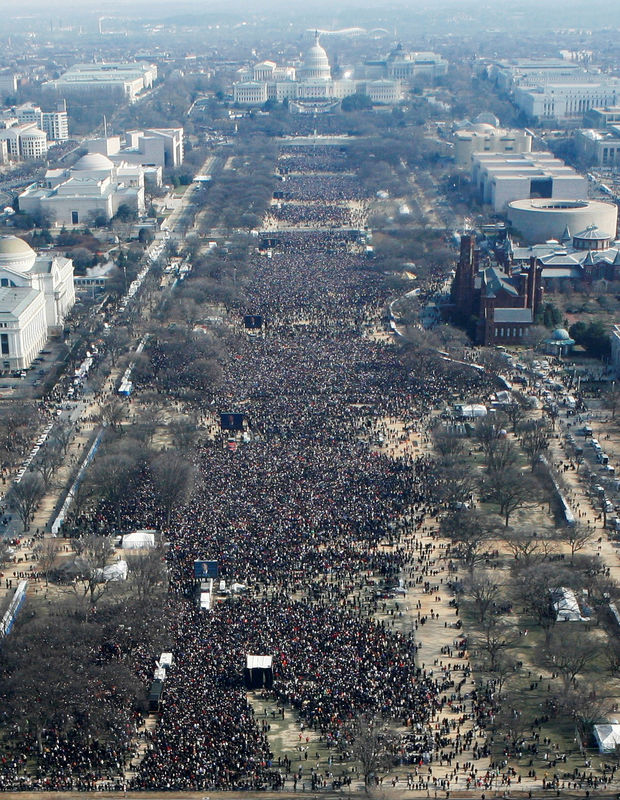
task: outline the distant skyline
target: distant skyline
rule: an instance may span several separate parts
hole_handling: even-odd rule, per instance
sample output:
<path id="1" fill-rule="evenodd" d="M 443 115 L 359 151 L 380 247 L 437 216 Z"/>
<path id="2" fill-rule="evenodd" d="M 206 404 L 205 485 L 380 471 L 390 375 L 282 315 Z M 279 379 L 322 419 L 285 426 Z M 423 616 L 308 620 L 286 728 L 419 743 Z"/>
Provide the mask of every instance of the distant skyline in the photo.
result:
<path id="1" fill-rule="evenodd" d="M 606 0 L 517 0 L 495 0 L 492 6 L 475 0 L 391 0 L 385 3 L 374 0 L 341 0 L 336 7 L 340 10 L 368 12 L 375 10 L 381 13 L 395 9 L 408 9 L 416 13 L 425 8 L 445 10 L 449 9 L 487 13 L 490 9 L 503 7 L 515 10 L 534 7 L 541 13 L 547 13 L 555 9 L 574 12 L 581 10 L 587 16 L 584 20 L 584 27 L 605 25 L 605 18 L 593 19 L 593 9 L 601 8 L 609 15 L 618 16 L 618 9 Z M 27 16 L 31 13 L 44 11 L 51 15 L 58 15 L 69 9 L 88 10 L 104 14 L 113 9 L 127 16 L 136 16 L 136 12 L 142 8 L 165 10 L 171 14 L 170 3 L 156 0 L 134 0 L 129 8 L 124 0 L 109 0 L 103 9 L 99 0 L 56 0 L 51 8 L 48 0 L 8 0 L 4 5 L 4 14 L 10 17 Z M 242 14 L 263 14 L 270 9 L 284 9 L 290 17 L 297 13 L 306 15 L 314 9 L 318 12 L 328 10 L 334 14 L 334 4 L 328 0 L 314 0 L 310 3 L 291 3 L 287 0 L 228 0 L 223 11 L 222 3 L 217 0 L 182 0 L 174 5 L 174 12 L 193 11 L 214 11 L 225 16 L 231 13 Z"/>
<path id="2" fill-rule="evenodd" d="M 287 35 L 295 28 L 301 31 L 310 26 L 332 29 L 360 26 L 368 29 L 378 26 L 387 27 L 398 39 L 401 31 L 403 38 L 408 39 L 417 34 L 439 36 L 528 32 L 533 34 L 548 30 L 569 29 L 583 31 L 620 28 L 620 4 L 606 0 L 496 0 L 492 4 L 468 0 L 340 0 L 336 7 L 331 0 L 314 0 L 310 3 L 291 2 L 287 0 L 230 0 L 224 5 L 218 0 L 180 0 L 172 5 L 162 0 L 135 0 L 129 5 L 123 0 L 109 0 L 103 8 L 99 0 L 56 0 L 51 7 L 48 0 L 9 0 L 4 5 L 2 34 L 15 35 L 30 33 L 37 35 L 67 27 L 81 28 L 83 33 L 96 33 L 98 17 L 131 21 L 130 35 L 138 35 L 140 26 L 149 22 L 186 28 L 228 29 L 247 24 L 248 30 L 264 28 L 271 33 L 279 28 Z"/>

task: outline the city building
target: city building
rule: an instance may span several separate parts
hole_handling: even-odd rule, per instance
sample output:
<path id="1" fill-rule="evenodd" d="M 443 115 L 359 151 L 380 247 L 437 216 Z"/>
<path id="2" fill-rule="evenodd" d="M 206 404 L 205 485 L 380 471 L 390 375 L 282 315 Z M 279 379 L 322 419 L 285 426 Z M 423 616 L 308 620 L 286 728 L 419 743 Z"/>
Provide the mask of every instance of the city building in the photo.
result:
<path id="1" fill-rule="evenodd" d="M 587 181 L 572 168 L 548 152 L 533 152 L 520 154 L 499 154 L 473 153 L 471 157 L 472 166 L 471 175 L 472 185 L 480 201 L 492 205 L 494 212 L 503 212 L 511 201 L 535 198 L 573 200 L 587 197 Z"/>
<path id="2" fill-rule="evenodd" d="M 583 129 L 576 132 L 575 141 L 577 152 L 590 163 L 598 166 L 615 168 L 620 165 L 620 124 L 615 124 L 602 129 Z"/>
<path id="3" fill-rule="evenodd" d="M 492 60 L 486 67 L 487 76 L 502 90 L 509 91 L 516 86 L 533 86 L 553 83 L 571 82 L 585 74 L 585 70 L 579 62 L 562 59 L 542 57 L 543 58 L 525 58 Z"/>
<path id="4" fill-rule="evenodd" d="M 554 82 L 515 86 L 513 93 L 513 102 L 524 113 L 527 118 L 540 123 L 547 121 L 562 121 L 579 120 L 592 108 L 616 105 L 620 97 L 620 78 L 615 77 L 587 74 L 580 81 L 568 82 Z M 587 76 L 593 80 L 585 80 Z"/>
<path id="5" fill-rule="evenodd" d="M 124 162 L 130 164 L 140 164 L 146 167 L 179 167 L 183 162 L 184 156 L 183 127 L 162 129 L 150 129 L 143 131 L 129 131 L 123 136 L 114 136 L 88 140 L 86 144 L 89 153 L 99 153 L 105 156 L 114 163 Z"/>
<path id="6" fill-rule="evenodd" d="M 4 98 L 7 96 L 12 95 L 16 92 L 18 83 L 17 75 L 10 72 L 2 72 L 0 75 L 0 97 Z"/>
<path id="7" fill-rule="evenodd" d="M 526 341 L 542 299 L 541 271 L 533 262 L 527 271 L 514 272 L 497 266 L 480 268 L 475 235 L 471 233 L 461 236 L 460 256 L 452 287 L 452 298 L 456 314 L 462 321 L 476 318 L 475 339 L 477 344 L 488 346 L 496 344 L 519 344 Z"/>
<path id="8" fill-rule="evenodd" d="M 34 184 L 27 188 L 18 198 L 20 210 L 32 214 L 43 214 L 49 217 L 50 223 L 59 226 L 92 224 L 98 216 L 109 221 L 123 204 L 138 214 L 144 213 L 144 169 L 140 164 L 114 163 L 104 155 L 97 153 L 89 153 L 81 158 L 74 166 L 68 169 L 52 169 L 47 171 L 42 185 Z"/>
<path id="9" fill-rule="evenodd" d="M 239 82 L 233 85 L 233 96 L 234 102 L 240 105 L 252 105 L 250 106 L 263 105 L 269 98 L 269 84 L 265 81 L 248 80 Z M 293 86 L 289 92 L 293 95 Z M 283 96 L 282 99 L 288 99 L 288 96 Z M 277 93 L 277 84 L 274 87 Z M 275 99 L 280 99 L 277 95 Z"/>
<path id="10" fill-rule="evenodd" d="M 356 93 L 366 94 L 375 105 L 396 105 L 402 98 L 402 88 L 399 80 L 381 78 L 366 80 L 357 80 L 347 77 L 333 80 L 327 52 L 319 43 L 319 35 L 315 34 L 313 45 L 306 52 L 303 62 L 298 68 L 280 67 L 271 61 L 263 61 L 251 68 L 239 71 L 242 80 L 233 84 L 233 100 L 240 105 L 251 106 L 264 105 L 268 100 L 287 101 L 291 110 L 298 113 L 330 111 L 338 108 L 341 100 Z"/>
<path id="11" fill-rule="evenodd" d="M 104 93 L 118 94 L 130 103 L 135 102 L 139 94 L 151 87 L 157 78 L 157 69 L 155 65 L 141 62 L 131 63 L 110 62 L 106 63 L 78 64 L 73 66 L 57 79 L 44 83 L 42 88 L 55 92 L 64 97 L 82 94 Z"/>
<path id="12" fill-rule="evenodd" d="M 531 245 L 514 244 L 509 236 L 501 249 L 496 252 L 498 258 L 507 270 L 523 269 L 533 262 L 540 268 L 541 281 L 546 288 L 556 288 L 558 281 L 571 280 L 588 283 L 599 280 L 616 281 L 620 279 L 620 241 L 596 227 L 596 225 L 590 225 L 572 235 L 568 227 L 559 239 Z"/>
<path id="13" fill-rule="evenodd" d="M 613 107 L 595 108 L 590 108 L 584 115 L 583 123 L 585 128 L 601 129 L 620 124 L 620 106 L 611 106 Z"/>
<path id="14" fill-rule="evenodd" d="M 609 237 L 615 240 L 618 217 L 618 210 L 616 204 L 593 200 L 562 200 L 525 199 L 509 202 L 507 212 L 507 219 L 512 229 L 516 231 L 521 241 L 530 244 L 547 241 L 551 239 L 561 241 L 568 231 L 581 231 L 593 225 Z"/>
<path id="15" fill-rule="evenodd" d="M 47 136 L 45 132 L 36 127 L 34 123 L 19 123 L 6 128 L 0 128 L 0 139 L 6 142 L 8 160 L 21 160 L 42 159 L 47 155 Z"/>
<path id="16" fill-rule="evenodd" d="M 508 130 L 500 127 L 496 119 L 493 123 L 482 120 L 483 115 L 479 115 L 473 122 L 465 121 L 459 125 L 454 134 L 454 155 L 457 166 L 465 168 L 470 168 L 473 153 L 514 153 L 518 154 L 531 152 L 532 140 L 531 134 L 525 131 L 512 129 Z"/>
<path id="17" fill-rule="evenodd" d="M 447 74 L 448 61 L 433 52 L 427 51 L 418 52 L 412 51 L 406 51 L 403 45 L 399 43 L 386 58 L 378 60 L 369 60 L 354 69 L 356 77 L 367 79 L 387 79 L 397 81 L 414 82 L 418 79 L 423 78 L 430 82 L 434 82 L 439 78 Z"/>
<path id="18" fill-rule="evenodd" d="M 37 255 L 26 242 L 16 236 L 1 236 L 0 241 L 0 364 L 4 370 L 27 368 L 44 346 L 50 333 L 61 325 L 75 302 L 75 294 L 73 284 L 73 265 L 70 259 L 49 255 Z"/>
<path id="19" fill-rule="evenodd" d="M 19 121 L 13 110 L 13 111 L 7 110 L 0 112 L 0 129 L 3 130 L 17 125 Z"/>
<path id="20" fill-rule="evenodd" d="M 32 124 L 41 130 L 45 132 L 49 141 L 64 141 L 69 138 L 68 125 L 68 117 L 65 101 L 61 101 L 58 105 L 55 111 L 42 111 L 41 108 L 31 103 L 27 103 L 17 107 L 15 112 L 19 124 L 28 123 Z"/>

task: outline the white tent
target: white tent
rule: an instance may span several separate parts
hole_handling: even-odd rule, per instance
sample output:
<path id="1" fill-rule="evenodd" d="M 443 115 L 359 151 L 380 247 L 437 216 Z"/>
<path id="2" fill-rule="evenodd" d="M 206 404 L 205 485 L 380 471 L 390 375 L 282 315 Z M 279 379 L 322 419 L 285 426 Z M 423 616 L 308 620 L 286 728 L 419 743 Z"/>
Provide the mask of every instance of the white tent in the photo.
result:
<path id="1" fill-rule="evenodd" d="M 126 560 L 120 560 L 106 566 L 102 569 L 97 569 L 97 577 L 101 582 L 118 581 L 123 581 L 127 579 L 128 571 L 128 566 Z"/>
<path id="2" fill-rule="evenodd" d="M 464 418 L 479 418 L 487 415 L 487 408 L 482 404 L 471 404 L 463 405 L 459 404 L 455 406 L 455 412 Z"/>
<path id="3" fill-rule="evenodd" d="M 582 615 L 577 599 L 573 590 L 565 587 L 550 589 L 553 600 L 553 604 L 557 614 L 557 621 L 584 621 L 585 619 Z"/>
<path id="4" fill-rule="evenodd" d="M 122 537 L 122 549 L 149 549 L 155 547 L 155 535 L 156 531 L 150 530 L 137 530 L 137 531 L 127 534 Z"/>
<path id="5" fill-rule="evenodd" d="M 496 393 L 497 402 L 503 404 L 508 404 L 513 402 L 512 396 L 510 392 L 505 390 L 501 390 Z"/>
<path id="6" fill-rule="evenodd" d="M 603 723 L 593 726 L 594 735 L 601 753 L 610 753 L 615 752 L 617 746 L 620 746 L 620 724 L 616 723 Z"/>

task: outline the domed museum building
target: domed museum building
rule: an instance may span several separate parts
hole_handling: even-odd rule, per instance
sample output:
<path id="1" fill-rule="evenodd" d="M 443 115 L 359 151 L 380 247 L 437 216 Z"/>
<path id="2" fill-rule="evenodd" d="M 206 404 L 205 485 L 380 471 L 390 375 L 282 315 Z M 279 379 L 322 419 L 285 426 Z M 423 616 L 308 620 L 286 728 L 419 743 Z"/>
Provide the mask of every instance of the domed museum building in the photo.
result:
<path id="1" fill-rule="evenodd" d="M 26 369 L 46 344 L 49 334 L 60 327 L 75 302 L 73 278 L 73 264 L 71 259 L 49 254 L 39 255 L 23 240 L 13 235 L 0 236 L 0 369 L 5 370 Z"/>

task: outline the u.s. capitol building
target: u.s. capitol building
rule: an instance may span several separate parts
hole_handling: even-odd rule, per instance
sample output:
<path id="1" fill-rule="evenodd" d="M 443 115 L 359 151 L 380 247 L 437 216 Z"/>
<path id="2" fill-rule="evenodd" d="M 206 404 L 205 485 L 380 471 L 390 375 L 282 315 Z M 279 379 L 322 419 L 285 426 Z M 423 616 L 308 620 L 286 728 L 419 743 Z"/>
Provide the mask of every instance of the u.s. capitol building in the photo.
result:
<path id="1" fill-rule="evenodd" d="M 371 80 L 358 80 L 351 78 L 332 79 L 328 55 L 319 42 L 319 35 L 315 32 L 314 41 L 308 50 L 300 67 L 282 67 L 271 61 L 263 61 L 245 70 L 244 79 L 233 85 L 233 97 L 236 104 L 247 106 L 261 106 L 269 100 L 288 101 L 290 109 L 296 112 L 330 110 L 337 107 L 343 98 L 356 94 L 366 94 L 374 104 L 395 105 L 403 98 L 400 80 L 383 79 Z"/>

